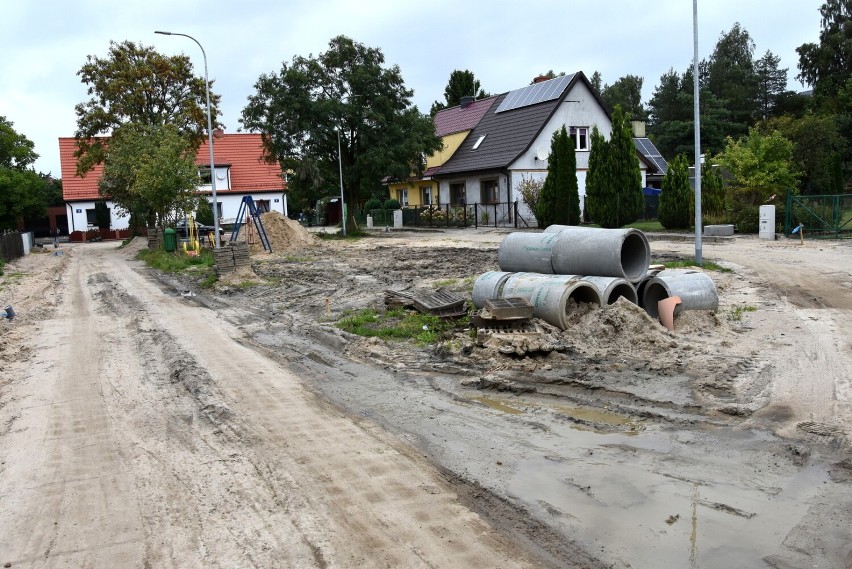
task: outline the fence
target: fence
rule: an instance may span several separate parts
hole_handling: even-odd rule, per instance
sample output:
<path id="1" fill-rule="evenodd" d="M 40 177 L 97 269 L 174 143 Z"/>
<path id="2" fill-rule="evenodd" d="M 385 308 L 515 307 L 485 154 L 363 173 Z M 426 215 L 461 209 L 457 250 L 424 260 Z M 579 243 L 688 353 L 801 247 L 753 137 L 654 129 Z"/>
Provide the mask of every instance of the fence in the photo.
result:
<path id="1" fill-rule="evenodd" d="M 0 255 L 5 263 L 24 256 L 25 252 L 24 241 L 25 236 L 31 236 L 31 234 L 23 234 L 15 232 L 0 235 Z"/>
<path id="2" fill-rule="evenodd" d="M 480 204 L 440 204 L 402 208 L 404 226 L 425 227 L 479 227 L 483 226 L 494 227 L 530 227 L 529 221 L 518 214 L 518 202 L 511 202 Z M 363 213 L 364 219 L 359 219 L 359 223 L 365 223 L 366 215 L 372 215 L 374 226 L 393 226 L 393 210 L 373 210 Z"/>
<path id="3" fill-rule="evenodd" d="M 785 211 L 785 234 L 789 237 L 796 226 L 803 225 L 809 237 L 829 239 L 852 239 L 852 194 L 824 195 L 809 195 L 795 196 L 788 190 Z"/>

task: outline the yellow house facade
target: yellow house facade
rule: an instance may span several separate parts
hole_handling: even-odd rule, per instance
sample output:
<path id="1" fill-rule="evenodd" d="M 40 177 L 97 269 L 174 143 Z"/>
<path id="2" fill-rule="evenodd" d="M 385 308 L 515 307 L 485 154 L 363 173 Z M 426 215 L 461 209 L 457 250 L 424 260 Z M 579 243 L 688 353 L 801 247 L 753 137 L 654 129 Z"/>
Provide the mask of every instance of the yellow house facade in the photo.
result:
<path id="1" fill-rule="evenodd" d="M 398 200 L 402 207 L 418 207 L 440 204 L 438 182 L 431 178 L 431 174 L 451 158 L 491 106 L 494 101 L 493 97 L 477 101 L 470 97 L 465 97 L 459 106 L 441 110 L 434 117 L 436 134 L 442 138 L 443 145 L 442 149 L 427 157 L 424 171 L 422 176 L 388 184 L 389 196 Z"/>

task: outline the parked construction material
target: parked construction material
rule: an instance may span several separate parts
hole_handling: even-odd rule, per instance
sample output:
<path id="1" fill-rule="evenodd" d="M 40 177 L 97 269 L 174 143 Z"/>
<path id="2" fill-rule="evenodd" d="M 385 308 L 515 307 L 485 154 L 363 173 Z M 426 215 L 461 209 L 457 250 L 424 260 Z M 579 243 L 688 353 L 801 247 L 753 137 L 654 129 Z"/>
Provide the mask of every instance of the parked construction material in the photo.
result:
<path id="1" fill-rule="evenodd" d="M 502 291 L 502 297 L 518 297 L 526 299 L 534 306 L 534 316 L 562 329 L 566 329 L 568 325 L 566 315 L 577 303 L 593 303 L 600 307 L 601 301 L 600 295 L 595 287 L 590 283 L 582 281 L 577 276 L 567 275 L 547 275 L 531 273 L 516 273 L 506 281 Z"/>
<path id="2" fill-rule="evenodd" d="M 558 234 L 552 233 L 538 233 L 514 232 L 506 236 L 501 242 L 498 252 L 498 263 L 501 270 L 513 272 L 529 272 L 547 274 L 554 273 L 552 262 L 552 252 L 554 244 L 558 238 Z"/>
<path id="3" fill-rule="evenodd" d="M 552 260 L 553 271 L 557 274 L 571 274 L 622 277 L 633 283 L 639 282 L 646 274 L 650 261 L 650 248 L 645 234 L 636 229 L 606 229 L 565 226 L 557 233 L 558 237 L 553 247 Z"/>
<path id="4" fill-rule="evenodd" d="M 609 277 L 587 276 L 580 279 L 594 285 L 599 292 L 603 305 L 609 305 L 614 303 L 622 296 L 634 304 L 638 304 L 637 292 L 633 285 L 625 279 L 620 277 Z"/>
<path id="5" fill-rule="evenodd" d="M 679 296 L 682 302 L 675 307 L 674 314 L 678 314 L 684 310 L 718 310 L 718 296 L 715 285 L 710 277 L 701 272 L 692 270 L 673 270 L 667 269 L 659 273 L 648 281 L 644 289 L 641 306 L 650 315 L 655 318 L 659 317 L 658 302 L 668 297 Z"/>
<path id="6" fill-rule="evenodd" d="M 501 298 L 504 284 L 513 273 L 501 271 L 488 271 L 479 276 L 474 283 L 472 298 L 474 306 L 479 309 L 485 307 L 485 300 L 495 298 Z"/>

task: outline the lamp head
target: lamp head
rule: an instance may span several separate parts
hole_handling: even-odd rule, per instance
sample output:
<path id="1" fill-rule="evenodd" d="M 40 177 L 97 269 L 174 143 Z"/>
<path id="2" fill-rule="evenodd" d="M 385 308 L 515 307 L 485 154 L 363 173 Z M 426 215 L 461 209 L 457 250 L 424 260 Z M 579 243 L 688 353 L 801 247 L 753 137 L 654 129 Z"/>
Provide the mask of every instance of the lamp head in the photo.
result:
<path id="1" fill-rule="evenodd" d="M 156 31 L 153 33 L 157 34 L 166 35 L 173 35 L 172 32 L 162 31 Z"/>

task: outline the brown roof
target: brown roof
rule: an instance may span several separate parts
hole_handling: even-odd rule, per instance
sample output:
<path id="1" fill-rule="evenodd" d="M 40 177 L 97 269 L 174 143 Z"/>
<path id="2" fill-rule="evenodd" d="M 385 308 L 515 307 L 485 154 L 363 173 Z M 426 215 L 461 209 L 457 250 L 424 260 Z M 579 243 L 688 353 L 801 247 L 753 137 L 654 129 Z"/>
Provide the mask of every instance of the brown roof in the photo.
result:
<path id="1" fill-rule="evenodd" d="M 214 159 L 217 166 L 230 166 L 230 176 L 231 186 L 229 190 L 217 188 L 218 193 L 240 193 L 264 191 L 284 191 L 286 187 L 282 177 L 281 169 L 277 163 L 270 164 L 264 161 L 261 134 L 224 134 L 214 140 Z M 76 140 L 72 137 L 64 137 L 59 140 L 63 195 L 65 201 L 99 200 L 98 181 L 104 166 L 98 165 L 84 177 L 77 177 L 76 172 L 76 159 L 74 155 L 76 148 Z M 209 148 L 206 141 L 199 148 L 196 154 L 196 164 L 207 166 L 209 162 Z"/>
<path id="2" fill-rule="evenodd" d="M 460 106 L 453 107 L 439 111 L 434 118 L 434 122 L 437 136 L 441 137 L 455 133 L 473 129 L 489 109 L 496 99 L 496 97 L 489 97 L 489 98 L 478 100 L 473 102 L 468 106 L 464 108 Z"/>

